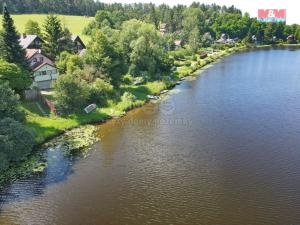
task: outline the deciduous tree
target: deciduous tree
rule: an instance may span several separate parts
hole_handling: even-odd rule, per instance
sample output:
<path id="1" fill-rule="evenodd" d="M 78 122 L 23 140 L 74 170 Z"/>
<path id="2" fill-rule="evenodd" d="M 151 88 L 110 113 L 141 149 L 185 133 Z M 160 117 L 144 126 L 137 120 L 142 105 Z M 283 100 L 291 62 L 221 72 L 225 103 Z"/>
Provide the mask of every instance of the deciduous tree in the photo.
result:
<path id="1" fill-rule="evenodd" d="M 25 26 L 25 33 L 31 35 L 36 35 L 41 36 L 41 30 L 38 22 L 32 20 L 28 20 L 28 21 Z"/>

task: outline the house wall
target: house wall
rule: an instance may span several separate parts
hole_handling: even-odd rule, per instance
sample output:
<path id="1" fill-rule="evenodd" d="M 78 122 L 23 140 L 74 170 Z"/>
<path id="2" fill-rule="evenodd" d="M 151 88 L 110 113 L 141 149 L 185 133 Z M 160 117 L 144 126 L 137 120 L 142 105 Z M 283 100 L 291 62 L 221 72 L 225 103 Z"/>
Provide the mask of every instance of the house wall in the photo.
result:
<path id="1" fill-rule="evenodd" d="M 53 64 L 53 63 L 50 59 L 46 57 L 42 54 L 40 53 L 36 53 L 30 60 L 30 66 L 32 66 L 32 67 L 37 63 L 44 63 Z"/>
<path id="2" fill-rule="evenodd" d="M 51 81 L 40 81 L 42 82 L 37 82 L 35 86 L 39 88 L 41 90 L 47 90 L 52 88 L 53 82 Z"/>
<path id="3" fill-rule="evenodd" d="M 45 65 L 38 70 L 34 72 L 34 83 L 33 85 L 38 87 L 41 89 L 47 89 L 51 88 L 53 79 L 54 80 L 56 80 L 59 75 L 59 74 L 56 68 L 52 66 L 49 65 Z"/>

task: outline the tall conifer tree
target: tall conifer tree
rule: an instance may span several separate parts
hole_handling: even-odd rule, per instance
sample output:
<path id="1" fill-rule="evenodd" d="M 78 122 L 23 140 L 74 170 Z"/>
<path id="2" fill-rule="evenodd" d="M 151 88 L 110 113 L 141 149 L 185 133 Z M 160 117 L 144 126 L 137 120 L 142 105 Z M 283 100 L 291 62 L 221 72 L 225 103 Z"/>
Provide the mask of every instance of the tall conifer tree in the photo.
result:
<path id="1" fill-rule="evenodd" d="M 60 41 L 63 38 L 64 34 L 61 22 L 57 16 L 53 15 L 48 15 L 45 22 L 43 27 L 44 29 L 44 38 L 45 44 L 44 42 L 43 48 L 46 53 L 50 58 L 55 59 L 56 56 L 58 56 L 61 50 Z"/>
<path id="2" fill-rule="evenodd" d="M 0 34 L 0 58 L 10 63 L 14 63 L 26 70 L 29 71 L 29 64 L 26 58 L 26 54 L 24 49 L 20 46 L 19 40 L 19 36 L 16 30 L 13 19 L 11 17 L 6 5 L 4 5 L 3 10 L 2 32 Z"/>

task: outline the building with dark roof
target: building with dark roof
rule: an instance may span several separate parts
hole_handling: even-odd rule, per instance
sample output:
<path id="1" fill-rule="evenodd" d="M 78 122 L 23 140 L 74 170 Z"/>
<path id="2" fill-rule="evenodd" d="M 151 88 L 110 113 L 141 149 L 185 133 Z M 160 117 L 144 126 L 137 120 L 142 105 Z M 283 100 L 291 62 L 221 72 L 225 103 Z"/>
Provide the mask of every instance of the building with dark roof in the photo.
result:
<path id="1" fill-rule="evenodd" d="M 20 37 L 20 45 L 25 49 L 40 49 L 41 47 L 43 42 L 44 42 L 40 37 L 36 35 L 32 35 L 22 34 Z"/>

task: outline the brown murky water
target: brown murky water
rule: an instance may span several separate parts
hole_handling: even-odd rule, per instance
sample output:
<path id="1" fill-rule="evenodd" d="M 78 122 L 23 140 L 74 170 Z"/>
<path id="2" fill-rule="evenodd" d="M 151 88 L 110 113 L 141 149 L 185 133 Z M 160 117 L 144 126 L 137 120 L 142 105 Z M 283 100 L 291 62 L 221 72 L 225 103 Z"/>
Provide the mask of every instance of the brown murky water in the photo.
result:
<path id="1" fill-rule="evenodd" d="M 12 184 L 0 193 L 0 224 L 98 225 L 140 225 L 144 224 L 163 225 L 173 224 L 188 225 L 296 225 L 300 223 L 300 50 L 260 50 L 251 52 L 235 54 L 222 60 L 199 76 L 196 80 L 183 82 L 160 104 L 146 106 L 131 112 L 125 117 L 100 126 L 99 134 L 102 138 L 101 142 L 96 144 L 86 158 L 69 159 L 61 156 L 58 149 L 52 149 L 47 152 L 49 167 L 44 174 L 28 178 Z"/>

